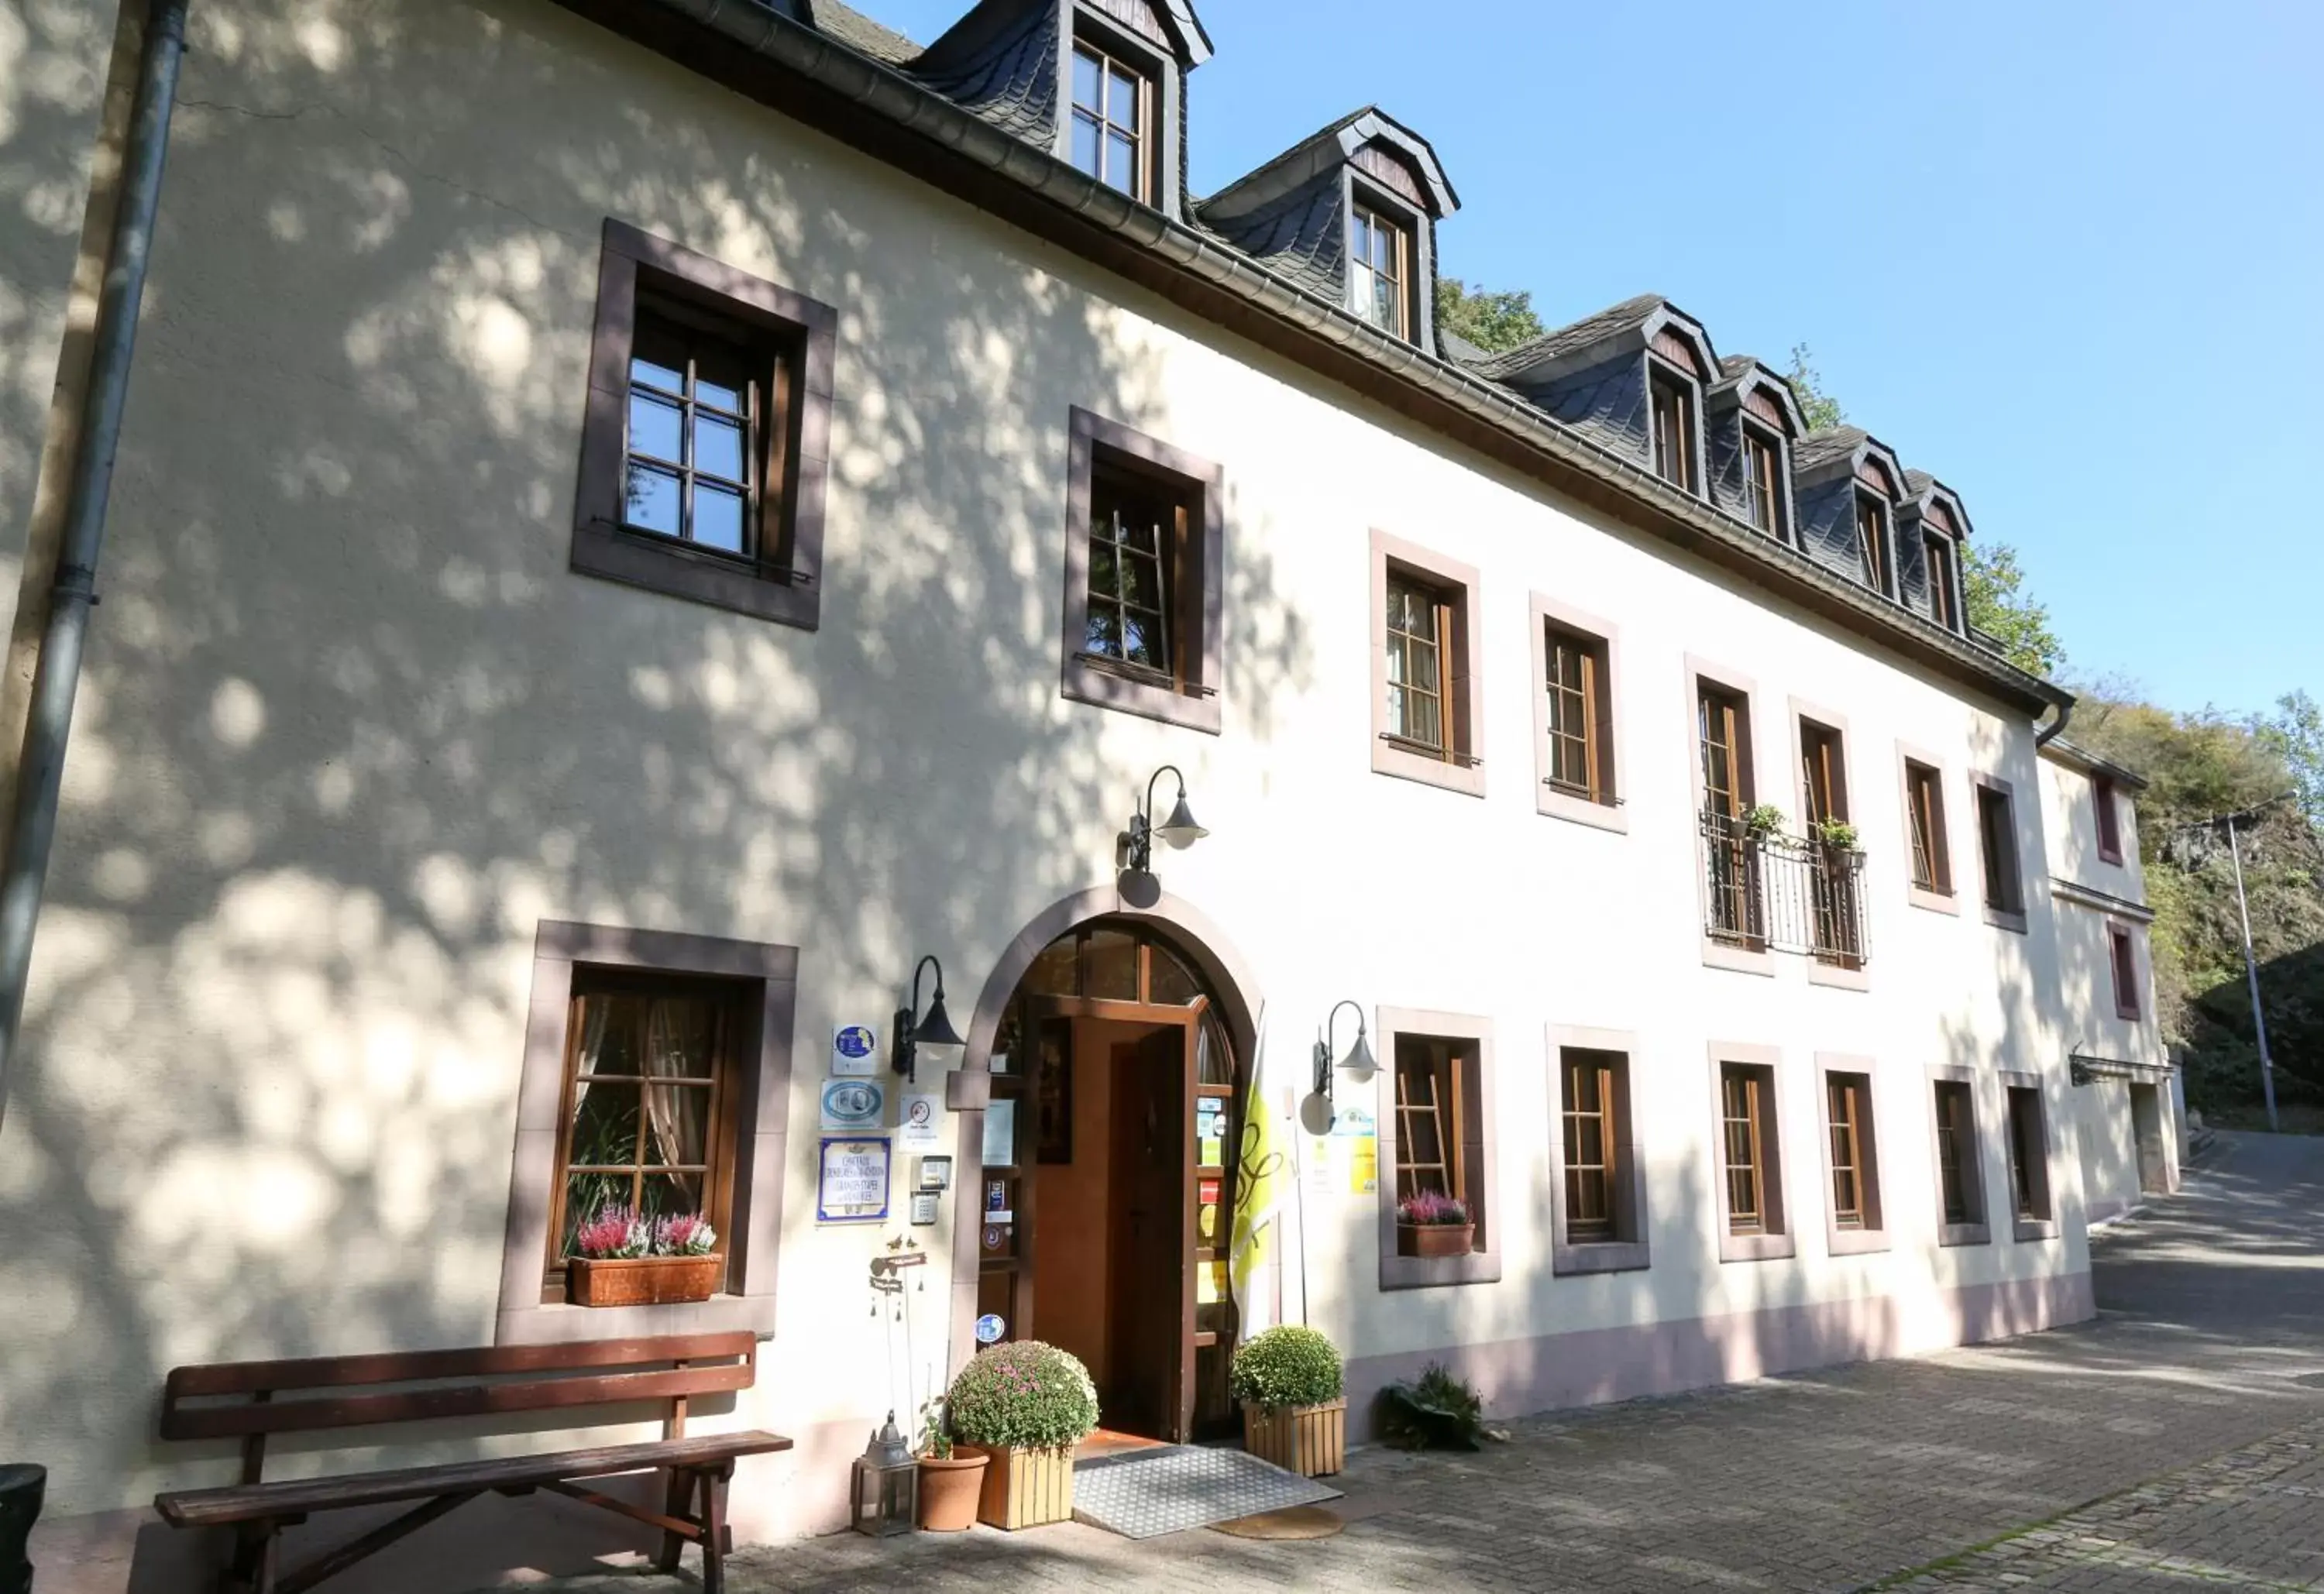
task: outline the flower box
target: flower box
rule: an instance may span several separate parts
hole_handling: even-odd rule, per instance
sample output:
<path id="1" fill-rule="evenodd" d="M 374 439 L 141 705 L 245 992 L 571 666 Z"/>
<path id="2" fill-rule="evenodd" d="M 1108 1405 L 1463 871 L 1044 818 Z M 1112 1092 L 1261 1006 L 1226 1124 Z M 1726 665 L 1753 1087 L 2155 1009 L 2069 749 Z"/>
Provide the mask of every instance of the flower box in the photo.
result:
<path id="1" fill-rule="evenodd" d="M 1250 1402 L 1242 1403 L 1245 1450 L 1262 1460 L 1307 1478 L 1334 1474 L 1343 1470 L 1345 1455 L 1345 1402 L 1343 1398 L 1314 1405 L 1270 1408 Z"/>
<path id="2" fill-rule="evenodd" d="M 715 1253 L 701 1256 L 654 1257 L 613 1259 L 574 1257 L 567 1260 L 568 1300 L 576 1306 L 613 1307 L 666 1304 L 705 1301 L 716 1292 L 724 1267 L 724 1257 Z"/>
<path id="3" fill-rule="evenodd" d="M 1074 1448 L 1038 1449 L 955 1444 L 955 1455 L 964 1456 L 980 1451 L 990 1458 L 983 1477 L 976 1517 L 987 1525 L 1010 1531 L 1071 1520 L 1073 1515 Z"/>
<path id="4" fill-rule="evenodd" d="M 1397 1223 L 1397 1255 L 1416 1258 L 1441 1258 L 1467 1255 L 1473 1250 L 1474 1224 L 1416 1224 Z"/>

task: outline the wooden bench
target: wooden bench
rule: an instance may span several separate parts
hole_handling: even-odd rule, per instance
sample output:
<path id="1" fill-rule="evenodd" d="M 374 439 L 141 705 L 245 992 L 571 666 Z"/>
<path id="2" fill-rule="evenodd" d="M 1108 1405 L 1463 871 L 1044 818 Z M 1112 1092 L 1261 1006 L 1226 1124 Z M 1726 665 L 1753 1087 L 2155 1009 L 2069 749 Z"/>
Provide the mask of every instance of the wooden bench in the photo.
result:
<path id="1" fill-rule="evenodd" d="M 661 1530 L 658 1566 L 674 1570 L 687 1542 L 701 1545 L 706 1590 L 723 1589 L 723 1555 L 731 1548 L 724 1492 L 738 1457 L 791 1449 L 791 1440 L 761 1430 L 687 1437 L 687 1405 L 692 1396 L 747 1389 L 755 1379 L 755 1336 L 744 1331 L 549 1345 L 500 1347 L 180 1367 L 168 1374 L 159 1428 L 163 1440 L 240 1439 L 242 1479 L 231 1487 L 161 1492 L 154 1507 L 175 1528 L 231 1528 L 236 1539 L 219 1586 L 232 1594 L 299 1594 L 486 1492 L 516 1497 L 546 1488 Z M 525 1456 L 268 1482 L 261 1479 L 267 1435 L 641 1402 L 666 1403 L 662 1440 Z M 423 1503 L 292 1570 L 281 1568 L 281 1531 L 319 1511 L 415 1501 Z M 582 1481 L 652 1469 L 669 1473 L 659 1513 L 581 1486 Z"/>

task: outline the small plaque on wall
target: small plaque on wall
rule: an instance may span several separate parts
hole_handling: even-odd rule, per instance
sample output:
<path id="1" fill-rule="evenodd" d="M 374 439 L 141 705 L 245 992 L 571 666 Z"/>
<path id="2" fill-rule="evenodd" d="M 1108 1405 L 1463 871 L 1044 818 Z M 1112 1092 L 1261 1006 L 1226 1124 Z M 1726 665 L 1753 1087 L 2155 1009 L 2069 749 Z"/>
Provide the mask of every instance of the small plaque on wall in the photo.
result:
<path id="1" fill-rule="evenodd" d="M 829 1136 L 821 1138 L 816 1221 L 833 1223 L 884 1221 L 888 1216 L 891 1145 L 886 1137 Z"/>

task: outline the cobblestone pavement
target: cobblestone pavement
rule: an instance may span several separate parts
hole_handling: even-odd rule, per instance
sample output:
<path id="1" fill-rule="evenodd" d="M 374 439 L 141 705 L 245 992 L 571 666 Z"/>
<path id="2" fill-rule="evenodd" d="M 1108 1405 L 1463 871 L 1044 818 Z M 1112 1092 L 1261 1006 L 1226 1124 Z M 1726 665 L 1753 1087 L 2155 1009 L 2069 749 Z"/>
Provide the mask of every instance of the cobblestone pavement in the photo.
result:
<path id="1" fill-rule="evenodd" d="M 1267 1544 L 1201 1531 L 1137 1543 L 1080 1525 L 877 1543 L 851 1534 L 747 1551 L 728 1563 L 738 1594 L 798 1590 L 1248 1587 L 1590 1590 L 2030 1588 L 2106 1591 L 2217 1587 L 2324 1588 L 2324 1388 L 2301 1380 L 2324 1372 L 2324 1140 L 2231 1138 L 2188 1190 L 2095 1241 L 2101 1314 L 2095 1323 L 1991 1345 L 1516 1423 L 1510 1441 L 1473 1457 L 1359 1451 L 1342 1479 L 1347 1531 L 1331 1540 Z M 618 1574 L 551 1584 L 561 1594 L 679 1594 L 693 1580 Z"/>

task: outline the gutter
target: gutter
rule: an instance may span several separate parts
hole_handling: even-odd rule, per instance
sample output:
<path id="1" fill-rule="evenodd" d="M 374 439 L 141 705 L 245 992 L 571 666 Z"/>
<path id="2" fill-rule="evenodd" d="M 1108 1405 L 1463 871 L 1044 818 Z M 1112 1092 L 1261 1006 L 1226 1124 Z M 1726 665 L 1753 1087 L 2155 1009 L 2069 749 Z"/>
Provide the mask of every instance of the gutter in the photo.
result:
<path id="1" fill-rule="evenodd" d="M 1381 374 L 1397 377 L 1623 497 L 1663 518 L 1680 544 L 1710 542 L 1733 561 L 1745 563 L 1826 604 L 1840 606 L 2025 708 L 2055 711 L 2061 729 L 2071 696 L 1907 610 L 1865 593 L 1800 552 L 1745 528 L 1628 459 L 1558 426 L 1506 392 L 1332 305 L 1189 227 L 1098 182 L 1050 154 L 1016 139 L 900 73 L 752 0 L 562 0 L 567 7 L 659 50 L 650 12 L 703 29 L 876 116 L 1054 204 L 1065 213 L 1333 346 Z M 759 97 L 786 115 L 812 121 L 807 106 Z"/>
<path id="2" fill-rule="evenodd" d="M 69 471 L 68 507 L 48 599 L 0 873 L 0 1120 L 5 1120 L 8 1079 L 16 1054 L 33 943 L 54 833 L 63 766 L 89 616 L 98 600 L 95 585 L 173 111 L 188 0 L 153 0 L 145 22 L 143 51 L 122 163 L 121 185 L 97 309 L 88 393 Z"/>

